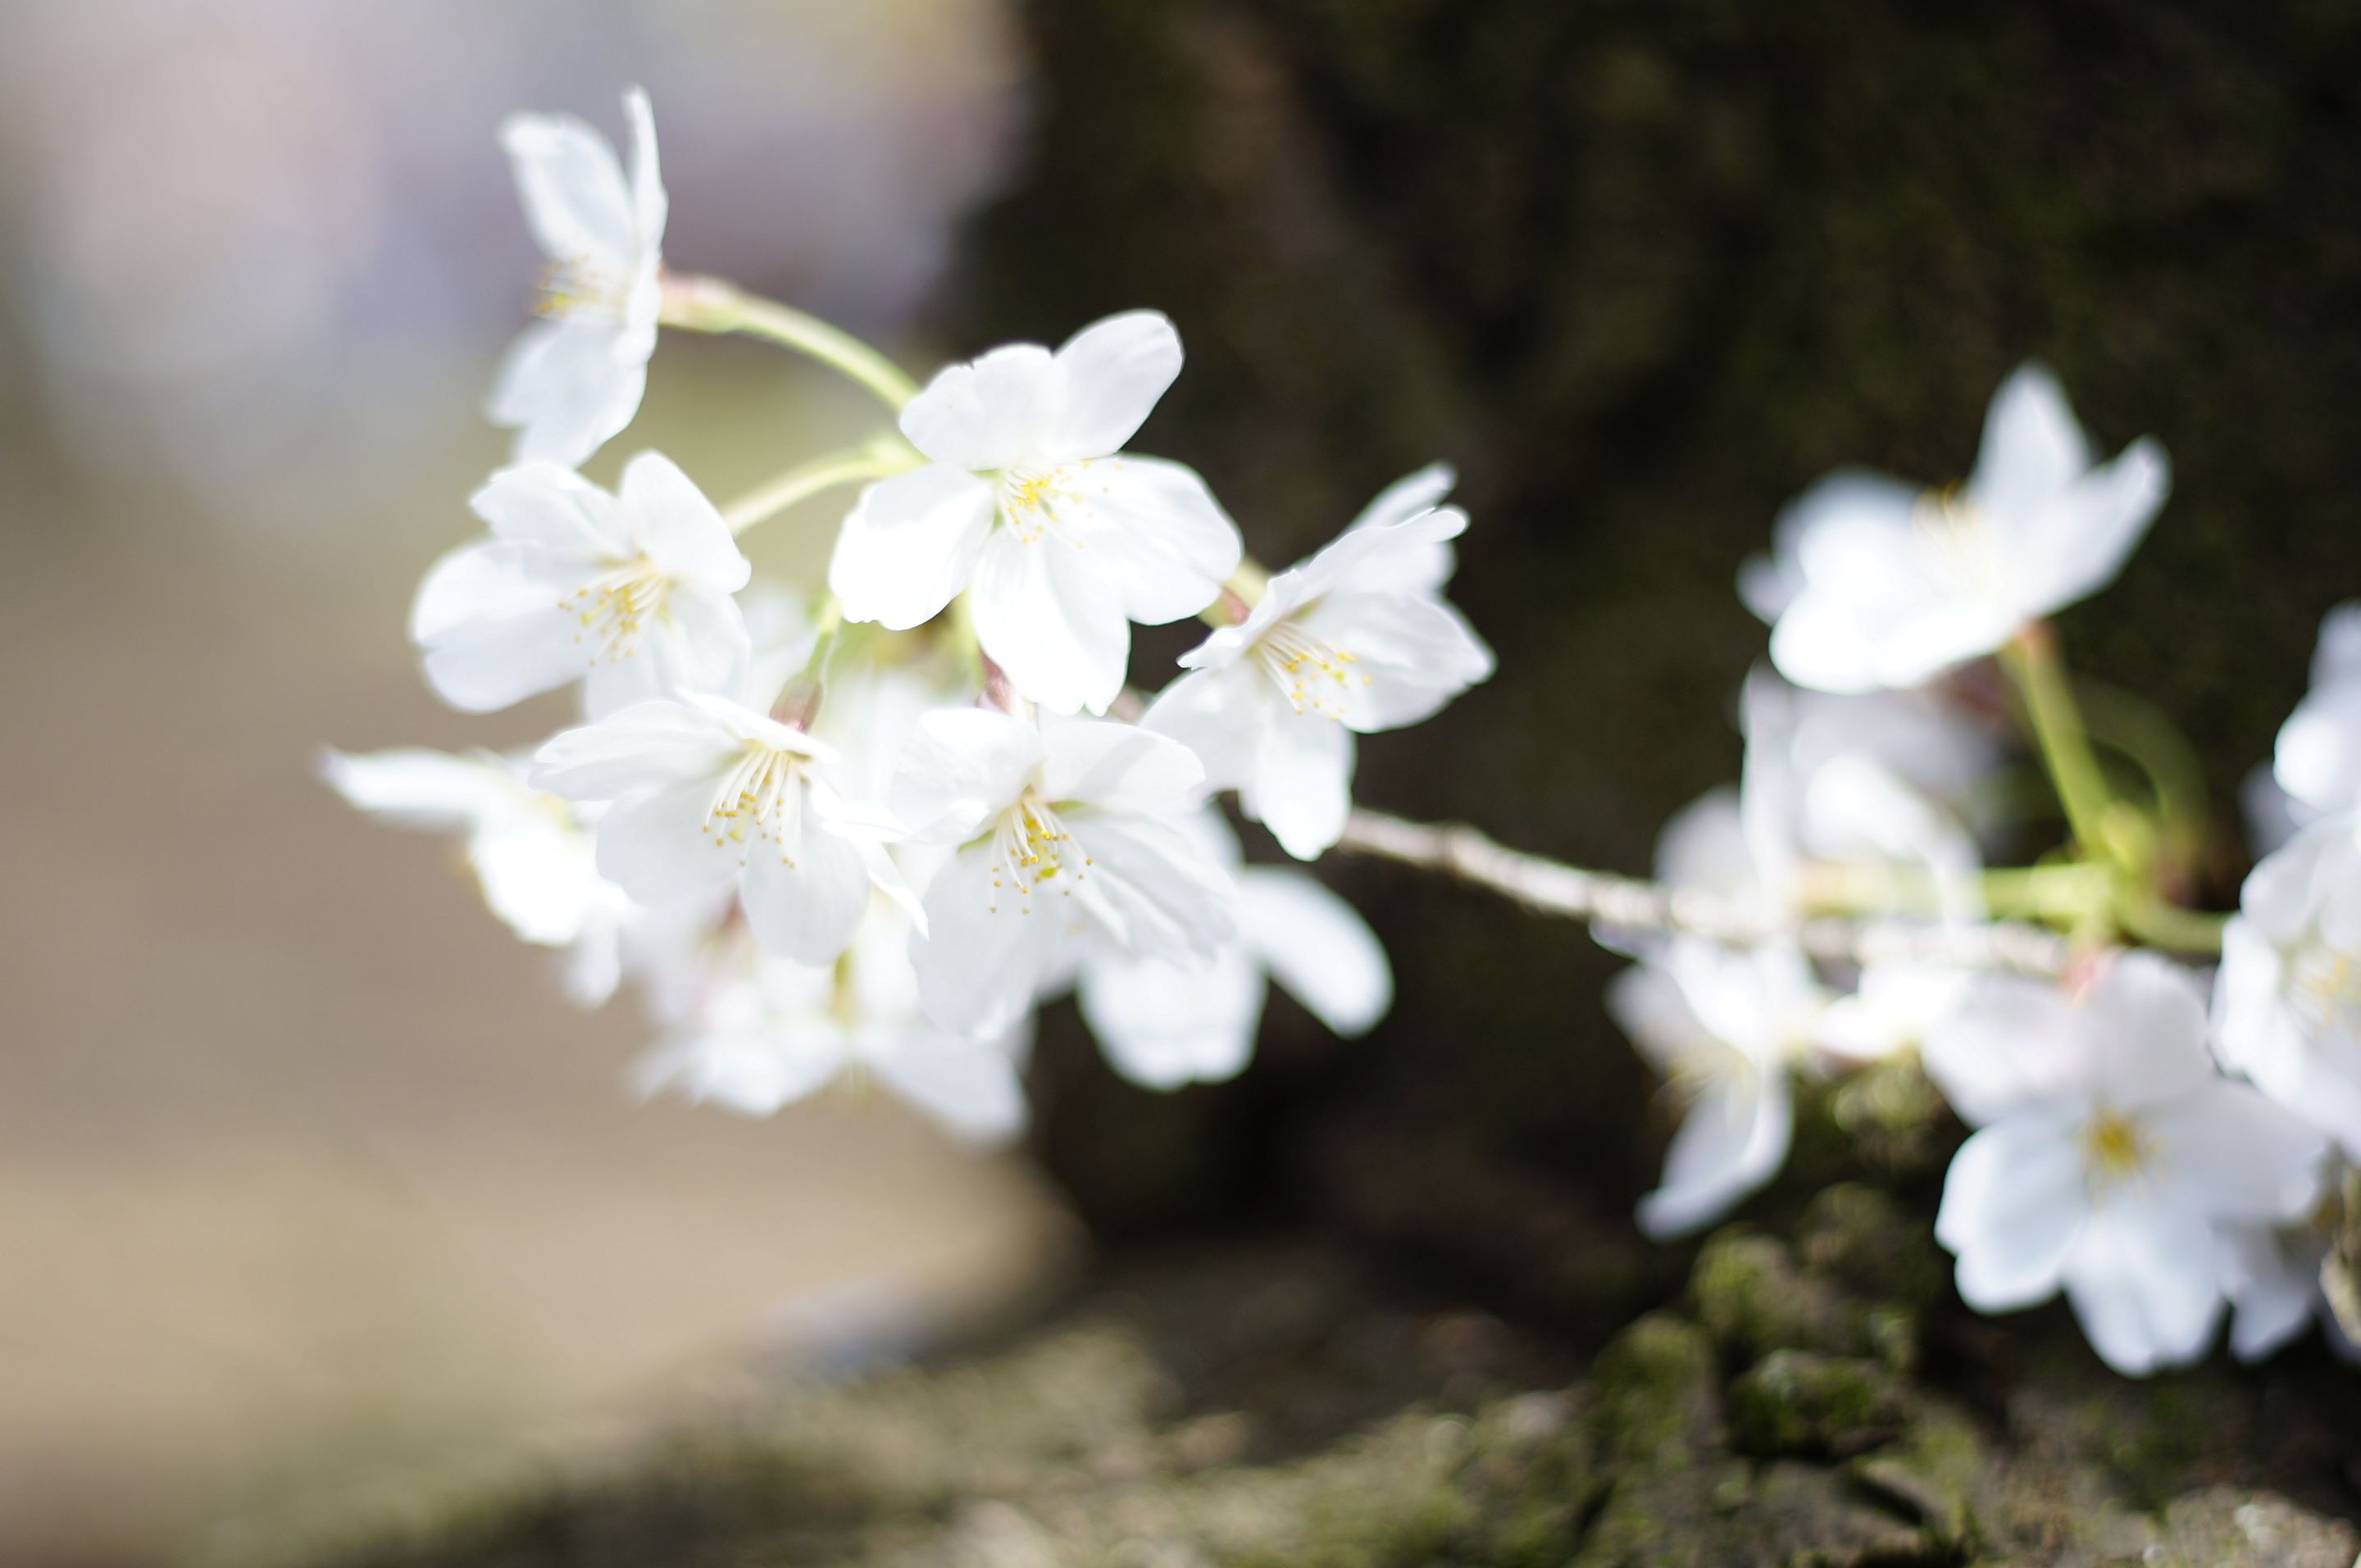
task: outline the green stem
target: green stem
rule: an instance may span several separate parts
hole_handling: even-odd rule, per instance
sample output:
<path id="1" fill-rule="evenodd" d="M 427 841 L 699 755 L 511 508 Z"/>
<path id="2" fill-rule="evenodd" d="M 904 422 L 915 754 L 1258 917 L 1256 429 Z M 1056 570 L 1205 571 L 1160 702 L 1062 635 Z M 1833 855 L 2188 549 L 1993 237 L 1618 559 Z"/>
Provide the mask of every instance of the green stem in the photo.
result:
<path id="1" fill-rule="evenodd" d="M 917 394 L 917 383 L 886 356 L 862 341 L 806 313 L 746 292 L 725 280 L 706 276 L 667 272 L 664 277 L 662 323 L 680 328 L 713 333 L 741 332 L 774 342 L 809 356 L 860 383 L 896 412 Z"/>
<path id="2" fill-rule="evenodd" d="M 737 534 L 807 499 L 837 486 L 886 477 L 918 466 L 924 460 L 895 435 L 882 435 L 857 445 L 821 455 L 788 469 L 733 502 L 722 513 L 732 532 Z"/>
<path id="3" fill-rule="evenodd" d="M 1999 650 L 1999 662 L 2021 692 L 2036 739 L 2074 836 L 2086 854 L 2114 858 L 2116 852 L 2103 825 L 2113 800 L 2056 652 L 2055 639 L 2046 623 L 2035 622 Z"/>
<path id="4" fill-rule="evenodd" d="M 2159 898 L 2145 885 L 2126 886 L 2117 903 L 2116 916 L 2127 933 L 2152 946 L 2182 952 L 2219 954 L 2228 916 L 2191 911 Z"/>

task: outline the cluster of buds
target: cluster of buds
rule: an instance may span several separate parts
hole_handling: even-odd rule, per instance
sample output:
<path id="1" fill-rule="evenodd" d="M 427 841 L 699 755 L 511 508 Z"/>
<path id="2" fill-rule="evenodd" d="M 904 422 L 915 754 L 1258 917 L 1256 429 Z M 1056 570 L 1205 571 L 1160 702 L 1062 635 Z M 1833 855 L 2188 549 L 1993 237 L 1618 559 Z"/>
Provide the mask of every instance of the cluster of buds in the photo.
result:
<path id="1" fill-rule="evenodd" d="M 2167 464 L 2150 441 L 2097 465 L 2055 380 L 2029 366 L 1999 390 L 1971 478 L 1940 491 L 1843 471 L 1795 501 L 1739 586 L 1771 628 L 1770 662 L 1743 688 L 1744 775 L 1666 827 L 1652 885 L 1574 869 L 1353 808 L 1355 736 L 1416 724 L 1492 672 L 1491 652 L 1443 597 L 1466 519 L 1439 465 L 1400 480 L 1308 561 L 1273 575 L 1246 557 L 1237 527 L 1190 468 L 1126 449 L 1183 363 L 1172 323 L 1143 310 L 1090 324 L 1060 347 L 1006 345 L 918 384 L 880 352 L 810 315 L 662 264 L 665 205 L 647 103 L 631 94 L 631 166 L 571 117 L 516 115 L 502 129 L 530 222 L 550 258 L 543 316 L 508 356 L 489 411 L 517 433 L 513 457 L 471 499 L 489 532 L 434 565 L 411 625 L 433 689 L 471 713 L 576 685 L 583 721 L 525 754 L 326 753 L 325 776 L 361 808 L 462 836 L 489 905 L 524 940 L 566 949 L 565 985 L 586 1006 L 635 981 L 660 1036 L 636 1080 L 760 1114 L 840 1080 L 883 1083 L 965 1136 L 1004 1139 L 1025 1121 L 1020 1070 L 1037 1007 L 1069 989 L 1116 1069 L 1154 1089 L 1234 1076 L 1247 1061 L 1270 979 L 1342 1035 L 1366 1031 L 1391 1000 L 1386 955 L 1351 907 L 1299 870 L 1246 864 L 1217 795 L 1304 861 L 1341 843 L 1491 883 L 1540 911 L 1576 916 L 1636 964 L 1611 982 L 1607 1006 L 1662 1074 L 1682 1119 L 1639 1225 L 1669 1239 L 1719 1221 L 1782 1167 L 1793 1130 L 1793 1078 L 1910 1058 L 1972 1129 L 1948 1172 L 1937 1228 L 1969 1306 L 1999 1312 L 2065 1292 L 2099 1354 L 2133 1375 L 2202 1354 L 2228 1311 L 2234 1349 L 2260 1356 L 2320 1315 L 2340 1346 L 2361 1331 L 2361 606 L 2330 616 L 2309 696 L 2246 795 L 2261 859 L 2230 917 L 2183 906 L 2204 818 L 2202 778 L 2163 718 L 2126 694 L 2070 682 L 2047 617 L 2111 582 L 2166 499 Z M 660 326 L 765 337 L 842 373 L 887 406 L 891 428 L 799 464 L 724 509 L 659 453 L 634 455 L 611 494 L 575 470 L 635 417 Z M 821 590 L 756 581 L 736 537 L 801 499 L 855 486 Z M 2007 823 L 1993 798 L 2015 730 L 2041 759 L 2069 837 L 2029 867 L 1986 863 Z M 1213 629 L 1159 694 L 1129 687 L 1130 627 L 1197 618 Z"/>

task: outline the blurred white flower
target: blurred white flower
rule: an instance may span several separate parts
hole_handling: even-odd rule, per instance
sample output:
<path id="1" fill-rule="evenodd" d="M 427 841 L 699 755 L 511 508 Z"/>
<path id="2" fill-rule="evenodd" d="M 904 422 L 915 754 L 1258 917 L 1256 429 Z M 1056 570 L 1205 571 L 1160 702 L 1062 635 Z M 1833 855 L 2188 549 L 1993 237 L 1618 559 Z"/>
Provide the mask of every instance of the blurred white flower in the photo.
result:
<path id="1" fill-rule="evenodd" d="M 623 97 L 632 141 L 629 181 L 605 138 L 573 115 L 511 115 L 500 127 L 530 226 L 549 260 L 541 307 L 544 319 L 527 329 L 508 351 L 486 409 L 493 423 L 518 428 L 511 461 L 575 467 L 631 422 L 642 400 L 662 303 L 661 247 L 667 212 L 648 98 L 635 87 Z"/>
<path id="2" fill-rule="evenodd" d="M 2227 923 L 2213 998 L 2213 1026 L 2216 1048 L 2225 1067 L 2253 1080 L 2265 1092 L 2336 1138 L 2348 1158 L 2361 1159 L 2361 842 L 2356 842 L 2357 816 L 2348 810 L 2308 827 L 2256 867 L 2242 888 L 2240 913 Z"/>
<path id="3" fill-rule="evenodd" d="M 1938 1218 L 1937 1238 L 1957 1255 L 1960 1295 L 1977 1310 L 1998 1311 L 2032 1305 L 2063 1287 L 2093 1348 L 2115 1369 L 2135 1376 L 2202 1354 L 2232 1284 L 2225 1235 L 2300 1218 L 2317 1201 L 2326 1140 L 2253 1087 L 2220 1077 L 2206 1048 L 2202 988 L 2189 972 L 2147 951 L 2116 955 L 2078 992 L 2018 976 L 1979 975 L 1959 1010 L 1931 1032 L 1922 1049 L 1927 1072 L 1963 1119 L 1979 1128 L 1953 1158 Z"/>
<path id="4" fill-rule="evenodd" d="M 1779 520 L 1774 557 L 1749 565 L 1741 591 L 1757 612 L 1775 621 L 1770 654 L 1782 674 L 1799 685 L 1839 693 L 1916 686 L 1955 664 L 1996 650 L 2027 624 L 2110 583 L 2166 496 L 2169 475 L 2161 447 L 2143 438 L 2105 466 L 2092 467 L 2088 444 L 2052 375 L 2029 364 L 2008 378 L 1993 400 L 1975 471 L 1961 492 L 1921 491 L 1890 478 L 1849 470 L 1832 475 L 1792 504 Z"/>
<path id="5" fill-rule="evenodd" d="M 1121 689 L 1129 649 L 1128 620 L 1158 625 L 1194 614 L 1211 603 L 1242 555 L 1237 531 L 1194 473 L 1174 463 L 1118 454 L 1181 367 L 1181 345 L 1169 320 L 1149 311 L 1110 317 L 1078 333 L 1054 354 L 1036 344 L 1011 345 L 942 371 L 902 411 L 901 431 L 931 464 L 873 484 L 844 521 L 829 575 L 847 618 L 906 630 L 929 620 L 971 586 L 972 620 L 983 648 L 1028 698 L 1059 713 L 1103 712 Z"/>
<path id="6" fill-rule="evenodd" d="M 1383 948 L 1351 905 L 1307 874 L 1276 868 L 1242 866 L 1238 843 L 1214 807 L 1207 806 L 1172 819 L 1206 861 L 1228 869 L 1237 882 L 1239 934 L 1218 949 L 1210 966 L 1192 970 L 1158 957 L 1130 955 L 1110 946 L 1091 943 L 1081 960 L 1077 987 L 1082 1014 L 1116 1070 L 1134 1082 L 1166 1091 L 1190 1081 L 1222 1081 L 1236 1075 L 1251 1058 L 1269 977 L 1340 1036 L 1362 1035 L 1382 1016 L 1392 1001 L 1391 973 Z"/>
<path id="7" fill-rule="evenodd" d="M 2361 804 L 2361 600 L 2337 606 L 2323 618 L 2311 670 L 2311 688 L 2280 729 L 2276 745 L 2271 776 L 2289 799 L 2288 811 L 2297 825 Z"/>
<path id="8" fill-rule="evenodd" d="M 1636 1219 L 1643 1233 L 1659 1241 L 1689 1234 L 1716 1220 L 1777 1173 L 1792 1136 L 1791 1067 L 1807 1053 L 1828 998 L 1798 948 L 1776 943 L 1740 950 L 1694 936 L 1670 938 L 1649 959 L 1613 977 L 1605 994 L 1609 1011 L 1685 1105 L 1683 1118 L 1667 1151 L 1660 1186 L 1641 1200 Z"/>
<path id="9" fill-rule="evenodd" d="M 1428 469 L 1392 488 L 1339 538 L 1305 562 L 1273 577 L 1243 622 L 1219 630 L 1179 661 L 1188 671 L 1159 696 L 1144 723 L 1189 745 L 1206 765 L 1208 788 L 1237 787 L 1245 814 L 1268 825 L 1289 854 L 1308 861 L 1335 844 L 1349 811 L 1355 735 L 1418 723 L 1494 669 L 1493 654 L 1440 594 L 1454 565 L 1450 545 L 1468 521 L 1458 508 L 1429 508 L 1398 519 L 1393 512 L 1449 478 L 1447 470 Z"/>
<path id="10" fill-rule="evenodd" d="M 2277 1226 L 2220 1226 L 2220 1273 L 2233 1312 L 2228 1343 L 2242 1361 L 2258 1361 L 2297 1335 L 2318 1311 L 2330 1328 L 2330 1345 L 2350 1361 L 2350 1346 L 2334 1329 L 2334 1314 L 2327 1312 L 2320 1284 L 2320 1267 L 2326 1250 L 2324 1239 L 2310 1225 Z"/>
<path id="11" fill-rule="evenodd" d="M 982 708 L 926 713 L 904 755 L 892 798 L 895 809 L 919 841 L 961 846 L 926 888 L 927 929 L 911 944 L 922 1005 L 937 1025 L 972 1037 L 998 1036 L 1023 1014 L 1073 938 L 1086 933 L 1122 952 L 1203 968 L 1236 933 L 1235 888 L 1169 820 L 1202 779 L 1202 768 L 1185 747 L 1140 729 L 1107 721 L 1049 719 L 1038 725 Z"/>
<path id="12" fill-rule="evenodd" d="M 766 1116 L 836 1080 L 877 1080 L 965 1139 L 1001 1142 L 1023 1129 L 1027 1108 L 1017 1072 L 1030 1038 L 1029 1014 L 990 1042 L 961 1038 L 930 1025 L 918 1008 L 916 978 L 907 955 L 909 920 L 889 899 L 873 899 L 849 948 L 833 967 L 808 967 L 770 955 L 741 939 L 710 959 L 716 970 L 696 1011 L 632 1068 L 632 1080 L 643 1096 L 672 1089 L 695 1101 L 718 1102 L 746 1115 Z"/>
<path id="13" fill-rule="evenodd" d="M 621 971 L 618 938 L 633 913 L 629 899 L 594 869 L 595 827 L 574 805 L 525 784 L 526 760 L 480 752 L 460 755 L 407 747 L 358 756 L 324 748 L 317 762 L 321 776 L 354 806 L 398 825 L 465 837 L 467 855 L 489 908 L 524 942 L 567 949 L 563 981 L 568 997 L 583 1006 L 597 1006 L 613 993 Z"/>
<path id="14" fill-rule="evenodd" d="M 849 804 L 816 772 L 836 759 L 832 747 L 720 696 L 685 691 L 675 699 L 638 704 L 595 724 L 562 732 L 539 749 L 532 783 L 571 800 L 613 802 L 600 824 L 598 871 L 643 904 L 686 898 L 734 880 L 753 937 L 770 952 L 808 965 L 829 963 L 850 942 L 874 886 L 890 896 L 911 902 L 910 892 L 883 846 L 899 828 L 881 808 Z"/>
<path id="15" fill-rule="evenodd" d="M 499 472 L 469 499 L 472 508 L 491 528 L 491 536 L 452 551 L 428 571 L 412 607 L 411 633 L 424 652 L 425 676 L 443 699 L 467 711 L 490 711 L 582 677 L 585 717 L 596 719 L 683 687 L 728 692 L 744 679 L 751 645 L 733 592 L 747 584 L 752 570 L 712 504 L 669 459 L 651 451 L 631 458 L 613 496 L 558 466 L 537 464 Z"/>

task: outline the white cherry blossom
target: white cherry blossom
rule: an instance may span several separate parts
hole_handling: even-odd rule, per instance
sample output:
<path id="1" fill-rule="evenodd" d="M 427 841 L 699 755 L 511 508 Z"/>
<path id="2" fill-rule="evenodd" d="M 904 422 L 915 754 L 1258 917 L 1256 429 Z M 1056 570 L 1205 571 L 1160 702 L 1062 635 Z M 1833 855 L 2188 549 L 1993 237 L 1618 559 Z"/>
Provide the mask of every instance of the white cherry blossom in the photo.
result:
<path id="1" fill-rule="evenodd" d="M 1374 1025 L 1391 1003 L 1391 973 L 1383 948 L 1353 907 L 1309 875 L 1279 868 L 1242 865 L 1238 843 L 1216 809 L 1208 806 L 1173 819 L 1205 861 L 1230 870 L 1238 888 L 1238 936 L 1217 951 L 1211 965 L 1193 970 L 1156 956 L 1131 956 L 1109 945 L 1092 944 L 1082 958 L 1077 988 L 1082 1013 L 1112 1063 L 1124 1077 L 1150 1089 L 1170 1090 L 1190 1081 L 1224 1081 L 1249 1062 L 1270 979 L 1339 1036 L 1356 1036 Z"/>
<path id="2" fill-rule="evenodd" d="M 538 322 L 517 339 L 504 359 L 486 410 L 493 423 L 517 428 L 512 461 L 577 466 L 632 421 L 643 396 L 647 364 L 655 345 L 662 299 L 661 244 L 668 212 L 646 94 L 635 88 L 623 97 L 631 134 L 631 168 L 628 181 L 607 140 L 574 115 L 513 114 L 500 127 L 530 226 L 549 260 Z"/>
<path id="3" fill-rule="evenodd" d="M 461 755 L 407 747 L 359 756 L 324 749 L 319 757 L 319 773 L 349 804 L 391 823 L 465 838 L 467 857 L 491 910 L 524 942 L 565 949 L 564 987 L 570 1000 L 594 1007 L 612 994 L 622 970 L 619 942 L 632 913 L 630 901 L 595 870 L 595 823 L 569 802 L 527 785 L 525 760 L 481 752 Z"/>
<path id="4" fill-rule="evenodd" d="M 2253 1080 L 2265 1092 L 2335 1137 L 2349 1159 L 2361 1159 L 2361 842 L 2356 842 L 2361 818 L 2348 810 L 2309 826 L 2255 868 L 2242 890 L 2241 909 L 2224 931 L 2222 961 L 2213 994 L 2213 1026 L 2216 1049 L 2226 1067 Z"/>
<path id="5" fill-rule="evenodd" d="M 469 501 L 492 532 L 447 554 L 428 572 L 413 604 L 411 629 L 429 683 L 446 702 L 467 711 L 491 711 L 581 678 L 585 716 L 595 720 L 681 687 L 729 691 L 743 679 L 750 654 L 748 633 L 732 593 L 747 584 L 752 569 L 717 510 L 671 460 L 650 451 L 631 459 L 613 495 L 559 466 L 534 464 L 497 473 Z"/>
<path id="6" fill-rule="evenodd" d="M 922 1005 L 938 1025 L 972 1037 L 996 1037 L 1020 1018 L 1074 939 L 1087 937 L 1131 956 L 1158 958 L 1202 970 L 1237 932 L 1235 887 L 1169 820 L 1201 782 L 1202 770 L 1186 748 L 1141 729 L 1107 721 L 1047 719 L 1038 725 L 991 709 L 927 713 L 906 751 L 893 797 L 894 808 L 919 840 L 959 847 L 926 888 L 927 931 L 911 942 Z"/>
<path id="7" fill-rule="evenodd" d="M 2361 600 L 2337 606 L 2323 620 L 2311 672 L 2311 688 L 2281 729 L 2277 740 L 2272 772 L 2276 782 L 2290 800 L 2298 824 L 2361 805 Z"/>
<path id="8" fill-rule="evenodd" d="M 1689 1234 L 1710 1223 L 1775 1176 L 1788 1151 L 1794 1125 L 1789 1072 L 1807 1054 L 1828 998 L 1799 949 L 1780 943 L 1742 950 L 1688 935 L 1671 938 L 1647 960 L 1613 977 L 1605 993 L 1608 1009 L 1684 1105 L 1683 1120 L 1668 1148 L 1660 1186 L 1641 1200 L 1636 1219 L 1643 1233 L 1660 1241 Z"/>
<path id="9" fill-rule="evenodd" d="M 2063 1288 L 2094 1349 L 2115 1369 L 2135 1376 L 2197 1357 L 2207 1346 L 2233 1281 L 2228 1251 L 2236 1232 L 2301 1218 L 2318 1198 L 2325 1139 L 2253 1087 L 2219 1077 L 2205 1046 L 2205 1006 L 2200 984 L 2186 970 L 2150 952 L 2118 954 L 2076 992 L 2019 976 L 1979 975 L 1958 1011 L 1931 1032 L 1922 1050 L 1927 1072 L 1963 1119 L 1980 1129 L 1962 1146 L 1947 1176 L 1936 1235 L 1958 1257 L 1957 1286 L 1969 1306 L 1993 1312 L 2032 1305 Z"/>
<path id="10" fill-rule="evenodd" d="M 873 1079 L 967 1140 L 1002 1142 L 1023 1129 L 1027 1108 L 1017 1071 L 1029 1043 L 1030 1015 L 1021 1018 L 999 1038 L 981 1042 L 950 1035 L 928 1023 L 918 1007 L 916 978 L 907 953 L 910 921 L 897 905 L 874 898 L 850 948 L 834 966 L 815 968 L 772 956 L 741 938 L 713 959 L 716 970 L 696 1010 L 634 1066 L 632 1079 L 643 1096 L 672 1089 L 694 1101 L 717 1102 L 743 1114 L 764 1116 L 837 1080 L 856 1087 Z"/>
<path id="11" fill-rule="evenodd" d="M 1775 557 L 1749 566 L 1741 589 L 1757 612 L 1775 620 L 1770 654 L 1782 674 L 1799 685 L 1840 693 L 1916 686 L 1957 663 L 1993 652 L 2028 623 L 2094 592 L 2112 580 L 2166 497 L 2169 478 L 2163 451 L 2151 440 L 2136 442 L 2113 462 L 2093 468 L 2088 444 L 2052 375 L 2029 364 L 2008 378 L 1993 400 L 1975 470 L 1961 491 L 1923 491 L 1891 478 L 1850 470 L 1832 475 L 1792 504 L 1778 521 Z"/>
<path id="12" fill-rule="evenodd" d="M 1491 652 L 1440 593 L 1454 565 L 1450 544 L 1468 521 L 1458 508 L 1428 508 L 1405 517 L 1397 514 L 1448 480 L 1448 470 L 1429 469 L 1399 484 L 1334 543 L 1294 568 L 1272 577 L 1242 622 L 1220 629 L 1179 662 L 1189 671 L 1159 696 L 1144 723 L 1191 746 L 1206 765 L 1208 788 L 1236 787 L 1245 814 L 1265 823 L 1290 855 L 1311 860 L 1336 843 L 1349 810 L 1356 734 L 1396 729 L 1422 720 L 1495 668 Z"/>
<path id="13" fill-rule="evenodd" d="M 940 372 L 903 411 L 900 428 L 930 465 L 876 483 L 864 493 L 839 535 L 829 579 L 848 620 L 910 629 L 932 618 L 966 589 L 981 646 L 1029 699 L 1060 713 L 1103 712 L 1121 689 L 1129 651 L 1129 620 L 1159 625 L 1194 614 L 1212 602 L 1241 558 L 1238 532 L 1195 474 L 1178 464 L 1120 453 L 1181 367 L 1180 343 L 1169 320 L 1153 312 L 1135 312 L 1105 319 L 1078 333 L 1053 355 L 1040 345 L 1013 344 Z"/>
<path id="14" fill-rule="evenodd" d="M 899 835 L 894 820 L 879 808 L 848 804 L 821 774 L 837 755 L 825 742 L 725 697 L 686 690 L 672 699 L 638 704 L 593 725 L 565 731 L 539 749 L 533 784 L 577 801 L 613 801 L 601 823 L 597 863 L 600 872 L 642 903 L 661 904 L 734 882 L 751 929 L 766 950 L 807 965 L 829 963 L 851 939 L 873 885 L 893 897 L 912 898 L 882 843 Z"/>

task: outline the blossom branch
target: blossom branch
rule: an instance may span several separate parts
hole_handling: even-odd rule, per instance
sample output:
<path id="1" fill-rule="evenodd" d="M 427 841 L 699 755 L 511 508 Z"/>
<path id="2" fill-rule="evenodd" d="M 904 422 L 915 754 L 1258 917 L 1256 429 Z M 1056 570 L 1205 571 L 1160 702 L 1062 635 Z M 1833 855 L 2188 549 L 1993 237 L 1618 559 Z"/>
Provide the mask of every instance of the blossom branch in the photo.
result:
<path id="1" fill-rule="evenodd" d="M 1470 827 L 1422 824 L 1357 808 L 1349 815 L 1339 846 L 1444 873 L 1497 891 L 1533 911 L 1622 929 L 1689 932 L 1740 945 L 1791 937 L 1817 958 L 1863 963 L 1913 961 L 2048 975 L 2063 973 L 2069 959 L 2069 944 L 2055 934 L 2019 922 L 1939 926 L 1903 921 L 1817 916 L 1783 925 L 1765 921 L 1708 894 L 1577 867 L 1506 848 Z"/>
<path id="2" fill-rule="evenodd" d="M 733 534 L 740 533 L 797 503 L 836 487 L 884 477 L 918 466 L 923 460 L 895 435 L 882 435 L 858 445 L 822 455 L 785 470 L 730 504 L 722 513 Z"/>

